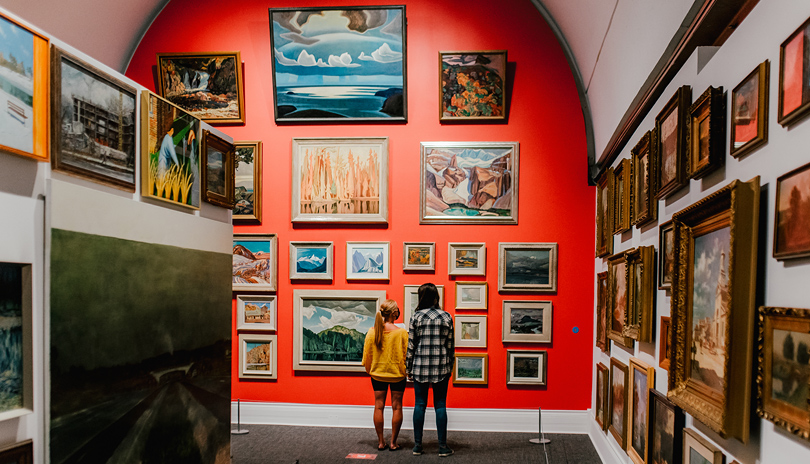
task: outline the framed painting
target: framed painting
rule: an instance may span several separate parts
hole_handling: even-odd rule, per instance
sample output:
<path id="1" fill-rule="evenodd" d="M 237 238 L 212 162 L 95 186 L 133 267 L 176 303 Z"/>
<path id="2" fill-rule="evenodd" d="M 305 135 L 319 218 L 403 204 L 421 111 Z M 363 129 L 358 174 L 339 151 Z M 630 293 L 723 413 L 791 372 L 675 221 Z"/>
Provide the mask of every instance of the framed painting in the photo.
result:
<path id="1" fill-rule="evenodd" d="M 4 99 L 7 102 L 0 118 L 0 126 L 4 129 L 0 133 L 0 150 L 39 161 L 49 161 L 49 115 L 48 111 L 49 99 L 49 40 L 0 13 L 0 34 L 3 38 L 0 48 L 0 78 Z"/>
<path id="2" fill-rule="evenodd" d="M 776 196 L 776 209 L 774 222 L 773 257 L 779 260 L 810 256 L 810 164 L 807 164 L 781 176 L 777 179 Z"/>
<path id="3" fill-rule="evenodd" d="M 487 348 L 487 316 L 480 316 L 455 315 L 455 344 L 456 348 Z"/>
<path id="4" fill-rule="evenodd" d="M 186 53 L 157 53 L 158 71 L 158 94 L 198 118 L 212 124 L 245 123 L 245 109 L 241 59 L 239 51 L 226 52 Z"/>
<path id="5" fill-rule="evenodd" d="M 404 285 L 404 291 L 403 306 L 402 310 L 403 318 L 403 322 L 407 329 L 413 313 L 415 312 L 418 305 L 418 290 L 421 285 Z M 439 295 L 439 307 L 443 309 L 444 295 L 444 285 L 436 285 Z"/>
<path id="6" fill-rule="evenodd" d="M 628 366 L 615 358 L 610 358 L 610 381 L 608 425 L 607 429 L 624 451 L 627 446 L 628 408 L 627 403 L 628 381 L 629 375 Z"/>
<path id="7" fill-rule="evenodd" d="M 275 295 L 237 295 L 237 330 L 277 331 L 277 300 Z"/>
<path id="8" fill-rule="evenodd" d="M 0 463 L 5 464 L 34 464 L 33 453 L 33 441 L 29 439 L 24 441 L 6 446 L 0 449 Z"/>
<path id="9" fill-rule="evenodd" d="M 390 255 L 389 242 L 346 242 L 347 280 L 389 280 L 390 276 Z"/>
<path id="10" fill-rule="evenodd" d="M 234 143 L 235 150 L 234 160 L 235 166 L 234 199 L 235 203 L 232 214 L 233 224 L 261 224 L 262 213 L 262 141 L 240 141 Z"/>
<path id="11" fill-rule="evenodd" d="M 449 275 L 454 276 L 460 275 L 464 276 L 469 275 L 475 275 L 484 276 L 486 273 L 486 243 L 448 243 L 448 271 Z"/>
<path id="12" fill-rule="evenodd" d="M 609 293 L 608 288 L 608 272 L 602 272 L 597 274 L 597 299 L 596 322 L 596 346 L 602 350 L 606 354 L 610 354 L 610 343 L 607 335 L 608 331 L 608 297 Z"/>
<path id="13" fill-rule="evenodd" d="M 141 129 L 142 139 L 141 144 L 142 158 L 141 162 L 142 196 L 193 209 L 199 209 L 200 203 L 201 175 L 199 141 L 200 121 L 180 108 L 148 91 L 142 91 L 141 115 L 142 113 Z"/>
<path id="14" fill-rule="evenodd" d="M 632 203 L 632 214 L 631 223 L 639 227 L 657 219 L 657 201 L 655 197 L 655 178 L 652 174 L 658 171 L 652 163 L 655 159 L 651 150 L 655 145 L 655 131 L 647 131 L 631 151 L 633 172 L 631 181 L 632 187 L 631 199 Z"/>
<path id="15" fill-rule="evenodd" d="M 455 284 L 455 308 L 458 310 L 487 310 L 487 281 L 457 281 Z"/>
<path id="16" fill-rule="evenodd" d="M 0 327 L 0 336 L 3 342 L 0 346 L 0 368 L 4 379 L 0 385 L 0 421 L 25 415 L 33 412 L 33 384 L 32 331 L 33 291 L 32 266 L 28 264 L 0 262 L 0 306 L 3 310 L 3 323 Z"/>
<path id="17" fill-rule="evenodd" d="M 622 159 L 613 170 L 613 185 L 614 189 L 613 204 L 613 234 L 621 233 L 630 230 L 631 224 L 632 206 L 631 202 L 632 184 L 632 159 Z"/>
<path id="18" fill-rule="evenodd" d="M 671 290 L 674 265 L 675 243 L 674 224 L 671 220 L 664 223 L 659 226 L 659 247 L 658 288 L 664 290 Z"/>
<path id="19" fill-rule="evenodd" d="M 758 177 L 747 182 L 735 181 L 672 216 L 675 224 L 675 268 L 673 273 L 671 326 L 673 350 L 669 372 L 669 397 L 676 404 L 724 438 L 736 438 L 745 443 L 749 434 L 751 394 L 750 382 L 753 362 L 754 314 L 760 186 Z"/>
<path id="20" fill-rule="evenodd" d="M 608 392 L 609 372 L 607 367 L 602 363 L 598 363 L 596 367 L 596 374 L 595 403 L 594 407 L 595 415 L 595 419 L 601 430 L 605 431 L 607 429 L 608 417 Z"/>
<path id="21" fill-rule="evenodd" d="M 136 115 L 137 93 L 135 88 L 120 81 L 54 46 L 51 50 L 51 120 L 55 122 L 51 126 L 51 164 L 53 170 L 63 172 L 131 192 L 135 192 L 136 138 Z"/>
<path id="22" fill-rule="evenodd" d="M 503 305 L 502 323 L 503 323 L 502 342 L 543 343 L 550 343 L 552 336 L 552 301 L 516 301 L 504 300 Z"/>
<path id="23" fill-rule="evenodd" d="M 596 232 L 597 238 L 596 253 L 596 257 L 604 257 L 613 253 L 613 219 L 612 210 L 614 201 L 613 196 L 613 169 L 612 167 L 605 171 L 597 181 L 597 209 Z"/>
<path id="24" fill-rule="evenodd" d="M 660 319 L 659 328 L 659 367 L 669 371 L 670 365 L 670 361 L 672 357 L 671 330 L 671 318 L 663 315 Z"/>
<path id="25" fill-rule="evenodd" d="M 273 234 L 235 234 L 233 242 L 233 291 L 277 291 L 277 236 Z"/>
<path id="26" fill-rule="evenodd" d="M 455 354 L 455 362 L 453 370 L 453 385 L 488 385 L 488 355 L 485 353 L 472 353 L 458 354 Z"/>
<path id="27" fill-rule="evenodd" d="M 435 270 L 435 242 L 403 242 L 403 271 L 431 271 Z"/>
<path id="28" fill-rule="evenodd" d="M 201 151 L 204 155 L 203 185 L 205 185 L 205 201 L 214 205 L 232 209 L 235 204 L 235 178 L 234 157 L 235 149 L 234 145 L 206 130 L 203 130 L 203 147 Z"/>
<path id="29" fill-rule="evenodd" d="M 624 335 L 625 322 L 628 303 L 629 299 L 628 265 L 625 253 L 618 253 L 608 259 L 608 315 L 607 336 L 616 343 L 631 349 L 634 347 L 634 340 Z"/>
<path id="30" fill-rule="evenodd" d="M 290 280 L 332 280 L 334 260 L 333 242 L 290 242 L 289 246 Z"/>
<path id="31" fill-rule="evenodd" d="M 695 430 L 685 428 L 683 431 L 683 456 L 685 464 L 724 464 L 724 457 L 722 451 L 698 434 Z"/>
<path id="32" fill-rule="evenodd" d="M 239 352 L 239 379 L 277 379 L 277 335 L 273 334 L 238 334 Z"/>
<path id="33" fill-rule="evenodd" d="M 649 391 L 654 388 L 655 369 L 636 358 L 630 358 L 630 386 L 631 392 L 629 404 L 629 434 L 627 446 L 627 452 L 633 462 L 637 464 L 648 464 L 649 400 Z"/>
<path id="34" fill-rule="evenodd" d="M 667 198 L 671 194 L 688 184 L 688 163 L 686 137 L 688 120 L 687 115 L 691 101 L 691 86 L 682 86 L 675 93 L 656 118 L 657 145 L 655 151 L 656 160 L 655 165 L 658 170 L 656 183 L 658 190 L 656 196 L 658 200 Z"/>
<path id="35" fill-rule="evenodd" d="M 690 171 L 689 178 L 694 179 L 700 179 L 722 166 L 725 161 L 725 100 L 723 87 L 716 88 L 710 86 L 692 105 L 689 110 L 689 122 L 687 126 L 687 141 Z"/>
<path id="36" fill-rule="evenodd" d="M 518 224 L 518 194 L 519 142 L 421 142 L 421 155 L 420 224 Z"/>
<path id="37" fill-rule="evenodd" d="M 643 342 L 653 342 L 653 325 L 655 314 L 655 285 L 654 276 L 655 270 L 654 257 L 655 253 L 654 246 L 643 246 L 630 250 L 626 254 L 629 296 L 629 303 L 625 312 L 624 328 L 622 332 L 624 336 Z"/>
<path id="38" fill-rule="evenodd" d="M 683 435 L 682 431 L 685 424 L 685 415 L 681 409 L 667 399 L 666 395 L 651 388 L 649 400 L 649 462 L 655 464 L 678 464 L 682 463 L 683 446 L 682 445 Z"/>
<path id="39" fill-rule="evenodd" d="M 439 52 L 440 111 L 438 119 L 442 122 L 475 122 L 483 120 L 506 120 L 507 87 L 506 89 L 507 50 L 494 50 L 492 51 L 449 51 Z"/>
<path id="40" fill-rule="evenodd" d="M 547 385 L 547 351 L 533 351 L 507 350 L 507 384 L 528 385 Z"/>
<path id="41" fill-rule="evenodd" d="M 292 138 L 293 169 L 292 182 L 292 223 L 388 223 L 388 137 L 371 138 Z"/>
<path id="42" fill-rule="evenodd" d="M 499 291 L 540 291 L 557 292 L 557 243 L 503 243 L 499 244 Z"/>
<path id="43" fill-rule="evenodd" d="M 404 5 L 350 6 L 307 8 L 269 8 L 275 114 L 276 122 L 342 122 L 365 121 L 407 121 L 407 96 L 406 9 Z"/>
<path id="44" fill-rule="evenodd" d="M 810 441 L 810 410 L 807 405 L 810 398 L 810 309 L 770 307 L 761 306 L 758 312 L 759 325 L 758 338 L 758 364 L 757 385 L 758 391 L 757 412 L 759 416 L 772 422 L 778 426 L 803 439 Z"/>
<path id="45" fill-rule="evenodd" d="M 739 84 L 733 89 L 731 98 L 730 151 L 731 156 L 738 158 L 752 151 L 768 141 L 768 122 L 769 60 L 767 60 L 760 64 Z"/>
<path id="46" fill-rule="evenodd" d="M 324 290 L 294 289 L 293 294 L 293 312 L 294 322 L 293 345 L 293 369 L 303 371 L 331 371 L 366 372 L 361 362 L 366 333 L 373 327 L 375 316 L 380 304 L 386 299 L 386 291 L 356 290 Z"/>
<path id="47" fill-rule="evenodd" d="M 808 19 L 781 44 L 780 51 L 779 92 L 779 109 L 778 122 L 783 126 L 789 126 L 803 118 L 810 109 L 810 63 L 808 59 L 810 43 L 810 19 Z"/>

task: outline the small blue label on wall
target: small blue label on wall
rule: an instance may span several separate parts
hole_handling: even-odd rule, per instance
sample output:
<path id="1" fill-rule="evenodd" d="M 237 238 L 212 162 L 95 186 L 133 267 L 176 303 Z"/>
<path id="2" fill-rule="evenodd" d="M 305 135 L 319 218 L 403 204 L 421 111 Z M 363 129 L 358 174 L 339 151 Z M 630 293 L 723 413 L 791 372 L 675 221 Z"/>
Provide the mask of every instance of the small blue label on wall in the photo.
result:
<path id="1" fill-rule="evenodd" d="M 577 333 L 579 332 L 579 328 L 577 327 L 573 327 L 572 331 L 574 332 L 572 333 Z"/>

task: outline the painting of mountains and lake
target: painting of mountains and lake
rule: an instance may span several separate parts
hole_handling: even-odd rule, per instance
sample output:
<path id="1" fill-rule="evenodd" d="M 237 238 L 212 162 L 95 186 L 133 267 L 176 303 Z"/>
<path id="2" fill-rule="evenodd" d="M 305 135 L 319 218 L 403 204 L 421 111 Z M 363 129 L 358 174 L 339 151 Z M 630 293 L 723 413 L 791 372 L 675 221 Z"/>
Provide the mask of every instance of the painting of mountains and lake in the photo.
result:
<path id="1" fill-rule="evenodd" d="M 518 142 L 480 142 L 476 143 L 460 142 L 423 142 L 422 147 L 422 177 L 420 223 L 462 224 L 467 223 L 484 223 L 517 224 L 518 190 Z"/>
<path id="2" fill-rule="evenodd" d="M 276 121 L 327 121 L 331 122 L 373 120 L 403 121 L 407 119 L 406 76 L 406 26 L 405 6 L 336 7 L 316 8 L 269 8 L 275 109 Z"/>
<path id="3" fill-rule="evenodd" d="M 277 236 L 273 234 L 238 234 L 234 236 L 233 249 L 233 291 L 244 290 L 250 291 L 255 290 L 275 291 L 277 282 Z"/>
<path id="4" fill-rule="evenodd" d="M 390 272 L 389 259 L 389 242 L 347 242 L 347 279 L 362 279 L 385 280 L 389 279 Z"/>

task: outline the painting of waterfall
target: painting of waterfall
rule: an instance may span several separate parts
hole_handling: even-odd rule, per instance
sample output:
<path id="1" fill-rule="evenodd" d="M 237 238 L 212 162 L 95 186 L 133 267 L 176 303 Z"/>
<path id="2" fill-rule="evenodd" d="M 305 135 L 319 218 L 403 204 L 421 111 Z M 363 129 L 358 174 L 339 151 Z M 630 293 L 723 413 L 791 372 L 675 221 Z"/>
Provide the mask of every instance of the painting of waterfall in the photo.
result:
<path id="1" fill-rule="evenodd" d="M 13 263 L 0 263 L 0 420 L 26 413 L 31 407 L 31 398 L 26 398 L 26 380 L 24 352 L 25 348 L 25 342 L 30 343 L 30 337 L 24 337 L 24 310 L 27 305 L 30 312 L 31 284 L 29 276 L 31 266 Z"/>

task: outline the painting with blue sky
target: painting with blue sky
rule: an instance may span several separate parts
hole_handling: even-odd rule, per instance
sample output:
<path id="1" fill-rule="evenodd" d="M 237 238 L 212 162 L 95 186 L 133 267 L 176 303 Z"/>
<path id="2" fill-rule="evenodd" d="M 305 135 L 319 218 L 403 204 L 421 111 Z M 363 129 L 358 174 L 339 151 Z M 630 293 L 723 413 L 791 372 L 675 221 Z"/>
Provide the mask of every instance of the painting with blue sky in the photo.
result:
<path id="1" fill-rule="evenodd" d="M 366 334 L 373 326 L 378 303 L 376 299 L 304 299 L 301 307 L 302 341 L 302 361 L 330 361 L 359 363 L 362 359 L 363 348 Z"/>
<path id="2" fill-rule="evenodd" d="M 317 274 L 327 273 L 327 248 L 317 247 L 297 248 L 296 265 L 296 270 L 298 273 Z"/>
<path id="3" fill-rule="evenodd" d="M 32 33 L 16 25 L 10 21 L 0 16 L 0 103 L 4 110 L 0 115 L 0 144 L 24 152 L 33 152 L 33 134 L 34 120 L 33 116 L 34 84 L 33 72 L 34 62 L 34 37 Z"/>

